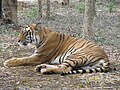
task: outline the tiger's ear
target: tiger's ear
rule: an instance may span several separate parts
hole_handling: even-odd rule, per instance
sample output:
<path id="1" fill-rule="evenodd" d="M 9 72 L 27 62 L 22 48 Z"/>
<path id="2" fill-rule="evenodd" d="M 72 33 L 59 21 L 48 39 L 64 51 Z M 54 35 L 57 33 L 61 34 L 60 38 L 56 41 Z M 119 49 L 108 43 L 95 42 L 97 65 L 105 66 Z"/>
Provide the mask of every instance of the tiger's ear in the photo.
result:
<path id="1" fill-rule="evenodd" d="M 35 29 L 34 27 L 35 32 L 39 32 L 41 29 L 41 23 L 37 23 Z"/>
<path id="2" fill-rule="evenodd" d="M 32 24 L 30 25 L 33 29 L 37 29 L 35 28 L 40 24 L 42 23 L 37 23 L 36 24 Z"/>
<path id="3" fill-rule="evenodd" d="M 38 24 L 32 24 L 29 26 L 33 29 L 35 29 L 37 25 Z"/>

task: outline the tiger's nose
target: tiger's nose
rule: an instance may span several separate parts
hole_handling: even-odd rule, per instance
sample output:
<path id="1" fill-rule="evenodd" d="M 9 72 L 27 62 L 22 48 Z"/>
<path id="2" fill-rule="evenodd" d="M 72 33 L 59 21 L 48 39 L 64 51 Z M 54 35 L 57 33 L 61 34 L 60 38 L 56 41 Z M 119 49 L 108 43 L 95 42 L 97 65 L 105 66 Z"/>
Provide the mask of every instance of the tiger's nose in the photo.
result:
<path id="1" fill-rule="evenodd" d="M 20 42 L 20 40 L 17 41 Z"/>

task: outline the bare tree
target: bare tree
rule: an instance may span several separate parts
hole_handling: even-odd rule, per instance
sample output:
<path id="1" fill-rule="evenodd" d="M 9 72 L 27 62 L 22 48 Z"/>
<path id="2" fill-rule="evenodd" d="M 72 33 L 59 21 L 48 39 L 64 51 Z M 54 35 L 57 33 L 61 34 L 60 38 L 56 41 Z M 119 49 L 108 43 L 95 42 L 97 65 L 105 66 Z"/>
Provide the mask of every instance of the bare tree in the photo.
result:
<path id="1" fill-rule="evenodd" d="M 93 8 L 94 10 L 94 4 L 93 6 L 94 0 L 85 0 L 85 13 L 84 20 L 83 33 L 83 38 L 89 39 L 92 40 L 94 39 L 94 34 L 92 28 L 93 30 L 93 26 L 94 14 L 95 14 Z"/>
<path id="2" fill-rule="evenodd" d="M 42 0 L 38 0 L 39 10 L 39 16 L 41 19 L 42 15 Z"/>
<path id="3" fill-rule="evenodd" d="M 5 11 L 4 12 L 4 13 L 6 17 L 4 18 L 7 18 L 11 20 L 16 26 L 17 24 L 17 0 L 3 0 L 3 6 Z"/>
<path id="4" fill-rule="evenodd" d="M 2 18 L 2 0 L 0 0 L 0 18 Z"/>
<path id="5" fill-rule="evenodd" d="M 48 19 L 50 16 L 50 0 L 47 0 L 47 8 L 46 15 Z"/>
<path id="6" fill-rule="evenodd" d="M 96 16 L 96 11 L 95 6 L 96 0 L 93 0 L 93 4 L 92 2 L 93 6 L 93 15 Z"/>

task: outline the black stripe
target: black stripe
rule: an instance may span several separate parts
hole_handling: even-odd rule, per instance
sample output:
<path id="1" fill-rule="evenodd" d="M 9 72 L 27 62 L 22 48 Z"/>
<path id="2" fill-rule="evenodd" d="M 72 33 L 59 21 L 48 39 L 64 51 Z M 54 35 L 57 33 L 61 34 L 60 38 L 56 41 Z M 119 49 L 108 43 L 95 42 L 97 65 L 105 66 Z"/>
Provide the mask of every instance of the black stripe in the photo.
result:
<path id="1" fill-rule="evenodd" d="M 88 60 L 85 56 L 84 58 L 86 59 L 83 59 L 83 65 L 85 65 Z M 82 58 L 83 58 L 83 57 L 82 56 Z"/>
<path id="2" fill-rule="evenodd" d="M 59 36 L 60 36 L 60 40 L 59 40 L 58 45 L 55 45 L 57 46 L 53 48 L 55 48 L 52 52 L 52 53 L 45 56 L 46 57 L 48 57 L 55 59 L 58 57 L 59 53 L 59 51 L 58 51 L 61 46 L 62 43 L 64 39 L 64 37 L 62 41 L 62 36 L 60 35 L 58 34 L 60 33 L 55 33 L 57 34 L 56 37 L 57 38 L 58 37 L 59 39 Z M 61 64 L 61 60 L 60 62 L 61 59 L 61 57 L 60 55 L 59 61 L 60 65 Z M 53 57 L 54 57 L 55 58 L 53 58 Z"/>
<path id="3" fill-rule="evenodd" d="M 91 44 L 87 46 L 87 47 L 91 48 L 97 45 L 93 44 Z"/>
<path id="4" fill-rule="evenodd" d="M 64 39 L 62 41 L 61 38 L 62 40 L 61 34 L 60 36 L 57 32 L 56 39 L 57 37 L 60 38 L 59 43 L 58 41 L 58 46 L 57 44 L 54 50 L 53 50 L 51 54 L 50 53 L 47 57 L 49 57 L 49 55 L 51 55 L 50 59 L 51 58 L 54 57 L 55 60 L 57 57 L 58 57 L 60 49 L 58 48 L 60 48 L 62 43 Z M 60 61 L 61 56 L 60 55 L 59 62 L 61 65 L 61 59 Z"/>
<path id="5" fill-rule="evenodd" d="M 76 73 L 80 73 L 79 70 L 76 70 Z"/>
<path id="6" fill-rule="evenodd" d="M 58 49 L 58 48 L 57 44 L 55 48 L 54 46 L 55 50 L 54 48 L 52 52 L 51 50 L 52 53 L 49 54 L 44 57 L 48 57 L 53 58 L 53 55 L 55 55 Z M 39 46 L 43 44 L 45 39 L 44 38 Z M 43 50 L 43 51 L 47 50 L 47 48 Z M 59 41 L 58 45 L 60 43 Z"/>
<path id="7" fill-rule="evenodd" d="M 59 33 L 61 43 L 63 43 L 64 39 L 64 35 Z M 59 61 L 60 65 L 62 63 L 61 59 L 62 61 L 61 57 L 62 59 L 62 54 L 60 58 L 59 59 Z"/>
<path id="8" fill-rule="evenodd" d="M 103 58 L 100 57 L 100 58 L 94 61 L 89 63 L 90 64 L 94 63 L 93 64 L 96 62 L 102 60 L 100 59 L 105 59 Z"/>
<path id="9" fill-rule="evenodd" d="M 29 33 L 31 37 L 31 32 L 29 32 Z"/>
<path id="10" fill-rule="evenodd" d="M 74 74 L 73 70 L 72 72 L 71 70 L 72 74 Z"/>
<path id="11" fill-rule="evenodd" d="M 88 47 L 95 44 L 94 43 L 91 43 L 91 42 L 87 43 L 88 44 L 87 47 Z M 90 44 L 89 43 L 90 43 Z"/>
<path id="12" fill-rule="evenodd" d="M 82 73 L 86 73 L 86 70 L 82 69 Z"/>
<path id="13" fill-rule="evenodd" d="M 83 47 L 86 43 L 86 42 L 82 44 L 82 46 L 75 49 L 74 52 L 79 49 Z"/>
<path id="14" fill-rule="evenodd" d="M 104 69 L 102 68 L 99 69 L 101 70 L 99 71 L 104 72 Z"/>
<path id="15" fill-rule="evenodd" d="M 65 65 L 68 67 L 71 66 L 69 67 L 74 68 L 69 62 L 66 61 L 62 63 L 67 63 L 69 65 Z"/>
<path id="16" fill-rule="evenodd" d="M 93 73 L 93 70 L 91 69 L 89 69 L 89 73 Z"/>
<path id="17" fill-rule="evenodd" d="M 30 39 L 30 43 L 32 43 L 31 31 L 30 33 L 29 31 Z"/>
<path id="18" fill-rule="evenodd" d="M 83 65 L 83 61 L 84 61 L 82 57 L 80 57 L 81 61 L 81 65 Z"/>
<path id="19" fill-rule="evenodd" d="M 97 72 L 99 72 L 99 69 L 98 71 L 96 67 L 95 70 Z"/>
<path id="20" fill-rule="evenodd" d="M 91 53 L 87 55 L 87 59 L 92 60 L 90 59 L 94 58 L 93 53 L 92 55 Z"/>
<path id="21" fill-rule="evenodd" d="M 64 39 L 63 37 L 62 39 L 62 34 L 61 36 L 58 32 L 57 35 L 60 39 L 58 46 L 59 49 Z M 55 57 L 56 58 L 57 58 L 60 52 L 60 50 L 58 51 L 57 49 L 56 53 L 57 53 Z M 61 64 L 61 56 L 59 59 L 59 63 Z"/>
<path id="22" fill-rule="evenodd" d="M 61 73 L 61 76 L 63 76 L 67 75 L 67 73 Z M 69 74 L 69 73 L 68 72 L 68 74 Z"/>
<path id="23" fill-rule="evenodd" d="M 96 58 L 96 57 L 91 58 L 93 59 L 88 59 L 89 61 L 89 63 L 85 65 L 88 66 L 92 65 L 97 61 L 99 60 L 95 60 L 94 62 L 90 62 Z"/>
<path id="24" fill-rule="evenodd" d="M 41 40 L 37 46 L 38 49 L 44 42 L 44 37 L 43 40 Z"/>
<path id="25" fill-rule="evenodd" d="M 60 63 L 62 63 L 63 62 L 65 57 L 69 50 L 67 52 L 66 49 L 63 51 L 63 53 L 66 52 L 64 55 L 62 59 L 62 57 L 60 57 Z M 59 34 L 62 36 L 63 40 L 65 39 L 65 35 L 63 34 Z M 67 47 L 72 43 L 68 43 L 70 44 L 65 47 L 65 49 Z"/>
<path id="26" fill-rule="evenodd" d="M 26 36 L 27 36 L 29 31 L 26 31 L 22 34 Z"/>
<path id="27" fill-rule="evenodd" d="M 69 52 L 73 51 L 74 47 L 73 46 L 77 43 L 75 43 L 69 48 L 68 52 L 67 50 L 62 59 L 62 63 L 64 61 L 65 55 Z M 68 47 L 72 42 L 70 42 L 68 46 L 67 44 Z M 65 51 L 64 50 L 64 52 L 65 52 Z"/>
<path id="28" fill-rule="evenodd" d="M 65 73 L 67 74 L 71 74 L 70 70 L 69 72 Z"/>
<path id="29" fill-rule="evenodd" d="M 69 59 L 66 59 L 72 62 L 77 66 L 78 65 L 78 61 Z"/>
<path id="30" fill-rule="evenodd" d="M 62 63 L 65 59 L 65 57 L 67 53 L 72 51 L 74 48 L 72 46 L 64 55 L 62 59 Z"/>
<path id="31" fill-rule="evenodd" d="M 91 41 L 87 41 L 86 44 L 91 43 Z"/>

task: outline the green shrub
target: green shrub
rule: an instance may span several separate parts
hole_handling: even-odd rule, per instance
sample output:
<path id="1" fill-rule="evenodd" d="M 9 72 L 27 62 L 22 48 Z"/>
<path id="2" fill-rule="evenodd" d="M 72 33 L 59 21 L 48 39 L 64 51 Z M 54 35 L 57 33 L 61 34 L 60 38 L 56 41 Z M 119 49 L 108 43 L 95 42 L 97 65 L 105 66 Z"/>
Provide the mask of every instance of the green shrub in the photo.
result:
<path id="1" fill-rule="evenodd" d="M 109 12 L 113 12 L 115 10 L 116 6 L 115 0 L 110 0 L 107 5 L 107 10 L 108 8 Z"/>
<path id="2" fill-rule="evenodd" d="M 32 18 L 30 19 L 35 19 L 39 14 L 38 9 L 36 8 L 32 8 L 32 9 L 28 11 L 25 13 L 27 17 Z"/>
<path id="3" fill-rule="evenodd" d="M 78 7 L 77 5 L 77 9 L 80 13 L 84 13 L 85 11 L 85 4 L 83 3 L 79 3 Z"/>

